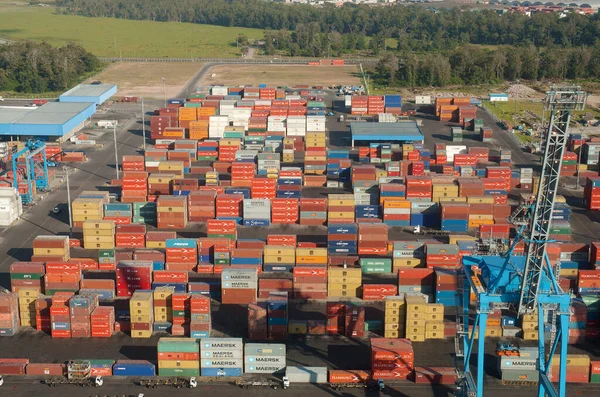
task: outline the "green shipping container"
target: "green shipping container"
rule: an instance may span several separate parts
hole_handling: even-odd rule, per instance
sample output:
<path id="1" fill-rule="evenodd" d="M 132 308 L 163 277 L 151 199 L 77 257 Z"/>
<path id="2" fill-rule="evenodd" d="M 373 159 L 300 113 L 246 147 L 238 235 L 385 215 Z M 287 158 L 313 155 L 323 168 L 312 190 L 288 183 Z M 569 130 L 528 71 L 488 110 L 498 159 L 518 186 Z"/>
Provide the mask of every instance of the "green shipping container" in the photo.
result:
<path id="1" fill-rule="evenodd" d="M 590 379 L 590 383 L 600 383 L 600 374 L 591 374 Z"/>
<path id="2" fill-rule="evenodd" d="M 202 103 L 198 102 L 186 102 L 184 105 L 184 107 L 189 108 L 200 108 L 202 107 Z"/>
<path id="3" fill-rule="evenodd" d="M 13 280 L 39 280 L 43 279 L 44 275 L 45 274 L 33 273 L 10 273 L 10 279 Z"/>
<path id="4" fill-rule="evenodd" d="M 217 156 L 200 156 L 199 154 L 198 159 L 198 161 L 215 161 L 217 160 Z"/>
<path id="5" fill-rule="evenodd" d="M 165 338 L 160 338 L 157 345 L 157 352 L 188 353 L 199 353 L 200 347 L 198 340 L 189 338 L 172 338 L 169 337 Z"/>
<path id="6" fill-rule="evenodd" d="M 230 264 L 230 260 L 228 259 L 214 259 L 215 265 L 228 265 Z"/>
<path id="7" fill-rule="evenodd" d="M 49 296 L 53 296 L 55 294 L 59 292 L 71 292 L 76 294 L 79 291 L 77 290 L 60 289 L 57 289 L 53 290 L 45 290 L 45 295 Z"/>
<path id="8" fill-rule="evenodd" d="M 200 369 L 192 368 L 194 369 L 171 368 L 159 368 L 158 371 L 159 376 L 172 376 L 193 377 L 191 376 L 200 377 Z"/>
<path id="9" fill-rule="evenodd" d="M 180 317 L 185 317 L 186 314 L 185 311 L 181 311 L 175 310 L 173 312 L 173 318 Z"/>
<path id="10" fill-rule="evenodd" d="M 382 331 L 383 329 L 383 322 L 379 320 L 369 320 L 365 321 L 365 326 L 364 330 L 366 331 L 375 332 Z"/>
<path id="11" fill-rule="evenodd" d="M 115 250 L 113 249 L 109 249 L 111 250 L 99 250 L 99 258 L 115 258 Z"/>

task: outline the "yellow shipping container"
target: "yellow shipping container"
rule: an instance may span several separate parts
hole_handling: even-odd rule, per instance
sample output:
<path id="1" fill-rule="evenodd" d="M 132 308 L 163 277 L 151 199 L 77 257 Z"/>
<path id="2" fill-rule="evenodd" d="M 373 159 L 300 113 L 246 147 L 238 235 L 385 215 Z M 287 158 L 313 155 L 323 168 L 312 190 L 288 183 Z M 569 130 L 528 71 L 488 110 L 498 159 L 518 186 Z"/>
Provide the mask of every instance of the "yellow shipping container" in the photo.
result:
<path id="1" fill-rule="evenodd" d="M 187 207 L 185 206 L 159 206 L 161 205 L 157 206 L 157 212 L 162 213 L 181 213 L 186 212 L 187 214 Z"/>
<path id="2" fill-rule="evenodd" d="M 442 322 L 437 322 L 433 323 L 427 322 L 425 326 L 426 332 L 436 331 L 441 332 L 439 331 L 443 332 L 444 330 L 444 323 Z"/>
<path id="3" fill-rule="evenodd" d="M 414 145 L 412 144 L 402 144 L 402 153 L 408 153 L 414 151 Z"/>
<path id="4" fill-rule="evenodd" d="M 361 288 L 360 286 L 352 287 L 348 286 L 347 288 L 337 288 L 337 286 L 328 286 L 328 297 L 343 297 L 350 298 L 350 297 L 354 298 L 359 297 Z"/>
<path id="5" fill-rule="evenodd" d="M 378 169 L 376 169 L 376 180 L 379 180 L 379 178 L 383 178 L 387 177 L 388 173 L 386 170 Z"/>
<path id="6" fill-rule="evenodd" d="M 264 257 L 270 256 L 274 257 L 279 256 L 294 256 L 295 258 L 296 252 L 296 248 L 292 247 L 280 246 L 268 246 L 268 245 L 264 247 L 263 251 Z"/>
<path id="7" fill-rule="evenodd" d="M 528 331 L 523 330 L 522 335 L 523 333 L 523 339 L 526 340 L 538 340 L 539 334 L 537 330 L 526 330 Z"/>
<path id="8" fill-rule="evenodd" d="M 99 199 L 89 198 L 77 198 L 72 201 L 71 206 L 73 210 L 79 209 L 96 210 L 102 210 L 104 202 L 102 199 L 98 198 Z"/>
<path id="9" fill-rule="evenodd" d="M 391 316 L 395 317 L 404 316 L 406 315 L 405 307 L 395 308 L 391 308 L 385 307 L 385 315 L 386 317 Z"/>
<path id="10" fill-rule="evenodd" d="M 134 338 L 151 338 L 152 334 L 152 331 L 146 331 L 132 330 L 131 333 L 131 337 Z"/>
<path id="11" fill-rule="evenodd" d="M 533 322 L 537 323 L 538 319 L 538 317 L 537 313 L 533 313 L 535 314 L 523 314 L 521 318 L 523 322 Z"/>
<path id="12" fill-rule="evenodd" d="M 566 363 L 568 366 L 579 367 L 590 367 L 591 360 L 589 356 L 585 354 L 567 354 Z M 554 355 L 552 362 L 554 367 L 560 362 L 559 355 Z"/>
<path id="13" fill-rule="evenodd" d="M 113 243 L 84 243 L 85 248 L 88 249 L 113 249 L 115 248 L 115 244 Z"/>
<path id="14" fill-rule="evenodd" d="M 354 285 L 358 285 L 362 284 L 362 278 L 360 277 L 331 277 L 329 278 L 328 279 L 328 283 L 333 285 L 334 284 L 343 284 Z"/>
<path id="15" fill-rule="evenodd" d="M 115 233 L 113 230 L 97 229 L 98 230 L 88 229 L 83 231 L 83 234 L 84 238 L 89 237 L 99 236 L 104 237 L 114 237 Z"/>
<path id="16" fill-rule="evenodd" d="M 444 314 L 444 306 L 441 304 L 427 304 L 425 308 L 425 312 L 427 313 L 434 314 Z"/>
<path id="17" fill-rule="evenodd" d="M 39 287 L 29 287 L 25 288 L 19 288 L 18 294 L 19 300 L 24 299 L 32 299 L 32 301 L 34 301 L 38 298 L 41 293 L 41 288 Z"/>
<path id="18" fill-rule="evenodd" d="M 353 212 L 328 212 L 328 218 L 331 220 L 347 220 L 353 223 L 355 215 L 355 213 Z"/>
<path id="19" fill-rule="evenodd" d="M 470 196 L 472 197 L 467 197 L 467 203 L 472 204 L 494 204 L 494 197 L 476 196 Z"/>
<path id="20" fill-rule="evenodd" d="M 387 323 L 394 324 L 399 324 L 404 328 L 406 324 L 406 315 L 401 315 L 399 316 L 385 316 L 384 319 Z"/>
<path id="21" fill-rule="evenodd" d="M 384 330 L 384 337 L 387 338 L 400 338 L 404 337 L 404 331 L 388 330 Z"/>
<path id="22" fill-rule="evenodd" d="M 83 228 L 84 232 L 87 230 L 110 230 L 114 231 L 115 229 L 115 222 L 111 220 L 100 220 L 98 221 L 87 221 L 83 223 Z"/>
<path id="23" fill-rule="evenodd" d="M 173 368 L 190 369 L 194 369 L 199 368 L 200 364 L 198 360 L 158 360 L 158 364 L 159 368 Z"/>
<path id="24" fill-rule="evenodd" d="M 151 184 L 155 183 L 157 184 L 161 184 L 170 183 L 175 177 L 176 176 L 171 173 L 167 174 L 150 174 L 148 178 L 148 183 Z"/>
<path id="25" fill-rule="evenodd" d="M 425 333 L 421 334 L 411 334 L 407 332 L 405 338 L 413 342 L 424 342 L 426 338 Z"/>
<path id="26" fill-rule="evenodd" d="M 172 319 L 172 315 L 170 316 L 166 314 L 157 314 L 155 313 L 154 317 L 154 321 L 159 322 L 168 322 Z"/>
<path id="27" fill-rule="evenodd" d="M 385 198 L 383 206 L 384 206 L 384 209 L 388 208 L 401 209 L 410 209 L 411 207 L 411 202 L 406 200 L 405 198 L 401 198 L 397 197 L 399 198 Z"/>
<path id="28" fill-rule="evenodd" d="M 159 299 L 163 300 L 166 299 L 171 298 L 174 292 L 175 288 L 166 286 L 164 287 L 157 287 L 153 292 L 153 298 L 155 299 Z"/>
<path id="29" fill-rule="evenodd" d="M 472 236 L 466 235 L 449 235 L 449 244 L 457 244 L 458 241 L 477 241 L 477 238 Z"/>
<path id="30" fill-rule="evenodd" d="M 84 239 L 83 237 L 84 242 L 89 243 L 95 244 L 98 243 L 114 243 L 114 236 L 97 236 L 91 235 L 91 236 L 84 233 Z"/>
<path id="31" fill-rule="evenodd" d="M 328 269 L 328 278 L 337 277 L 351 277 L 362 278 L 362 269 L 360 268 L 350 268 L 336 267 L 332 267 Z"/>
<path id="32" fill-rule="evenodd" d="M 308 321 L 296 320 L 290 320 L 288 324 L 288 333 L 291 334 L 298 334 L 303 335 L 308 333 L 307 322 Z"/>
<path id="33" fill-rule="evenodd" d="M 405 331 L 405 325 L 401 323 L 396 323 L 388 322 L 386 321 L 384 325 L 384 331 Z"/>
<path id="34" fill-rule="evenodd" d="M 406 322 L 406 326 L 409 327 L 425 327 L 427 323 L 427 320 L 425 319 L 407 319 Z"/>
<path id="35" fill-rule="evenodd" d="M 421 267 L 425 267 L 425 264 L 423 259 L 415 258 L 394 258 L 393 261 L 393 268 L 395 269 L 401 267 L 407 267 L 412 268 Z"/>
<path id="36" fill-rule="evenodd" d="M 561 268 L 560 271 L 560 275 L 563 276 L 567 277 L 570 276 L 577 276 L 578 274 L 578 269 L 567 269 Z"/>
<path id="37" fill-rule="evenodd" d="M 327 264 L 327 248 L 296 248 L 296 263 L 315 264 Z"/>
<path id="38" fill-rule="evenodd" d="M 154 241 L 146 241 L 146 248 L 166 248 L 166 242 Z"/>
<path id="39" fill-rule="evenodd" d="M 296 262 L 296 258 L 295 255 L 280 256 L 266 255 L 264 257 L 264 263 L 294 264 Z"/>
<path id="40" fill-rule="evenodd" d="M 230 138 L 226 139 L 220 139 L 219 142 L 219 146 L 237 146 L 241 145 L 241 140 L 238 138 Z"/>
<path id="41" fill-rule="evenodd" d="M 456 192 L 454 193 L 458 194 L 459 188 L 457 185 L 451 184 L 434 184 L 432 188 L 432 192 L 435 193 L 443 193 L 441 192 L 449 193 Z"/>
<path id="42" fill-rule="evenodd" d="M 35 255 L 60 256 L 68 256 L 64 249 L 60 248 L 34 248 L 33 250 L 33 254 Z"/>
<path id="43" fill-rule="evenodd" d="M 478 227 L 482 225 L 492 225 L 494 224 L 494 220 L 492 219 L 481 219 L 477 220 L 469 220 L 468 223 L 468 227 Z"/>
<path id="44" fill-rule="evenodd" d="M 467 198 L 465 197 L 440 197 L 439 200 L 440 203 L 465 203 L 467 202 Z"/>
<path id="45" fill-rule="evenodd" d="M 444 339 L 445 335 L 443 330 L 439 331 L 426 331 L 425 336 L 425 337 L 427 340 L 432 339 Z"/>
<path id="46" fill-rule="evenodd" d="M 536 321 L 522 321 L 521 328 L 528 331 L 531 330 L 538 330 L 538 322 Z"/>
<path id="47" fill-rule="evenodd" d="M 487 214 L 469 214 L 469 221 L 482 220 L 492 220 L 493 222 L 493 215 Z"/>
<path id="48" fill-rule="evenodd" d="M 485 334 L 486 337 L 501 337 L 502 335 L 502 328 L 500 327 L 486 327 Z"/>
<path id="49" fill-rule="evenodd" d="M 21 306 L 28 306 L 32 304 L 33 303 L 34 305 L 37 298 L 38 300 L 38 297 L 36 296 L 34 297 L 19 297 L 18 299 L 20 307 Z M 35 305 L 34 306 L 35 308 Z"/>

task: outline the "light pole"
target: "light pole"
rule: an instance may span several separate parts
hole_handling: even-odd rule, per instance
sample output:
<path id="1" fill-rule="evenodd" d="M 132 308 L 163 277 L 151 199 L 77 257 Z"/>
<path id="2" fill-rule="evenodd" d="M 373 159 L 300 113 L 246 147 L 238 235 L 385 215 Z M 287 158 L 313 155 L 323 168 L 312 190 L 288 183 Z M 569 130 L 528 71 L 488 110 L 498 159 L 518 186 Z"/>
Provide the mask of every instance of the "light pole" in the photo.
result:
<path id="1" fill-rule="evenodd" d="M 113 134 L 114 142 L 115 158 L 116 178 L 116 179 L 120 179 L 120 175 L 118 157 L 117 145 L 116 130 L 116 125 L 113 125 Z"/>
<path id="2" fill-rule="evenodd" d="M 69 177 L 70 167 L 66 166 L 63 166 L 63 170 L 65 171 L 66 175 L 67 198 L 67 207 L 69 223 L 69 229 L 70 227 L 69 236 L 73 235 L 72 234 L 72 222 L 71 203 L 70 186 Z"/>
<path id="3" fill-rule="evenodd" d="M 145 122 L 145 116 L 144 103 L 144 99 L 142 96 L 141 100 L 142 110 L 142 129 L 143 143 L 143 147 L 144 153 L 146 150 L 146 141 Z"/>
<path id="4" fill-rule="evenodd" d="M 519 85 L 520 81 L 518 78 L 516 81 L 516 86 L 515 88 L 516 90 L 514 103 L 515 107 L 513 119 L 513 128 L 514 130 L 516 126 L 517 112 L 517 102 L 519 90 Z"/>
<path id="5" fill-rule="evenodd" d="M 167 107 L 167 103 L 166 86 L 166 78 L 164 77 L 162 77 L 163 86 L 164 102 L 164 106 Z"/>
<path id="6" fill-rule="evenodd" d="M 576 182 L 575 189 L 579 189 L 580 177 L 580 171 L 581 159 L 583 148 L 585 142 L 584 135 L 585 130 L 585 126 L 580 129 L 581 137 L 581 143 L 579 149 L 577 165 L 577 169 Z"/>

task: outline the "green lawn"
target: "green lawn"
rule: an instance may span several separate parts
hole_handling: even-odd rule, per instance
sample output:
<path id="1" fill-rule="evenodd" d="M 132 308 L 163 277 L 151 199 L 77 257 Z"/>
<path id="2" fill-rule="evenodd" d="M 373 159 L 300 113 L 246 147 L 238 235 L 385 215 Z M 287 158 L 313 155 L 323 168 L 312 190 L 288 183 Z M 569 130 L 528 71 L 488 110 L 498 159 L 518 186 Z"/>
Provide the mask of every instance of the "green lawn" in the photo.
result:
<path id="1" fill-rule="evenodd" d="M 513 120 L 513 116 L 515 112 L 515 104 L 514 100 L 510 100 L 507 102 L 498 102 L 492 103 L 488 101 L 483 101 L 487 108 L 499 118 L 512 126 Z M 543 114 L 543 105 L 541 101 L 531 102 L 533 101 L 517 101 L 517 115 L 518 121 L 525 119 L 531 120 L 531 117 L 526 117 L 528 112 L 532 113 L 538 116 L 538 121 L 540 121 Z M 592 114 L 596 118 L 600 117 L 600 111 L 595 108 L 587 107 L 585 111 L 581 112 L 574 112 L 574 117 L 577 121 L 584 113 Z M 546 112 L 546 118 L 550 115 Z"/>
<path id="2" fill-rule="evenodd" d="M 69 42 L 78 43 L 98 57 L 179 57 L 183 58 L 194 57 L 235 57 L 240 55 L 240 49 L 236 48 L 235 41 L 238 34 L 244 34 L 250 39 L 262 39 L 263 31 L 259 29 L 253 29 L 168 22 L 134 21 L 106 18 L 93 18 L 65 15 L 56 15 L 54 7 L 30 7 L 26 5 L 16 5 L 12 0 L 0 0 L 0 38 L 15 40 L 27 39 L 37 41 L 45 41 L 53 45 L 63 45 Z"/>

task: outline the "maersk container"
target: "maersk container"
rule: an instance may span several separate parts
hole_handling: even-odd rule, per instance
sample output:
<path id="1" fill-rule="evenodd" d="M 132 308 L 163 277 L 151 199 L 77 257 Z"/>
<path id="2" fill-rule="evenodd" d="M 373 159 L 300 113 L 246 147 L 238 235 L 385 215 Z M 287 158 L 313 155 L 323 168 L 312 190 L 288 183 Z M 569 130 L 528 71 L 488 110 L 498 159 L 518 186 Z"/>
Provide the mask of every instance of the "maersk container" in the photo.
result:
<path id="1" fill-rule="evenodd" d="M 113 367 L 113 376 L 155 376 L 156 373 L 154 364 L 144 360 L 118 360 Z"/>
<path id="2" fill-rule="evenodd" d="M 328 371 L 327 367 L 311 367 L 301 366 L 297 367 L 287 366 L 286 369 L 286 377 L 289 379 L 290 383 L 303 383 L 324 384 L 328 383 Z"/>
<path id="3" fill-rule="evenodd" d="M 530 358 L 514 357 L 502 356 L 500 362 L 500 370 L 503 371 L 507 370 L 526 371 L 537 371 L 537 358 Z"/>
<path id="4" fill-rule="evenodd" d="M 533 381 L 537 382 L 539 379 L 539 372 L 534 370 L 501 370 L 501 379 L 504 381 Z"/>
<path id="5" fill-rule="evenodd" d="M 235 368 L 209 368 L 201 367 L 201 376 L 220 377 L 238 377 L 242 376 L 242 372 L 243 372 L 241 367 Z"/>

